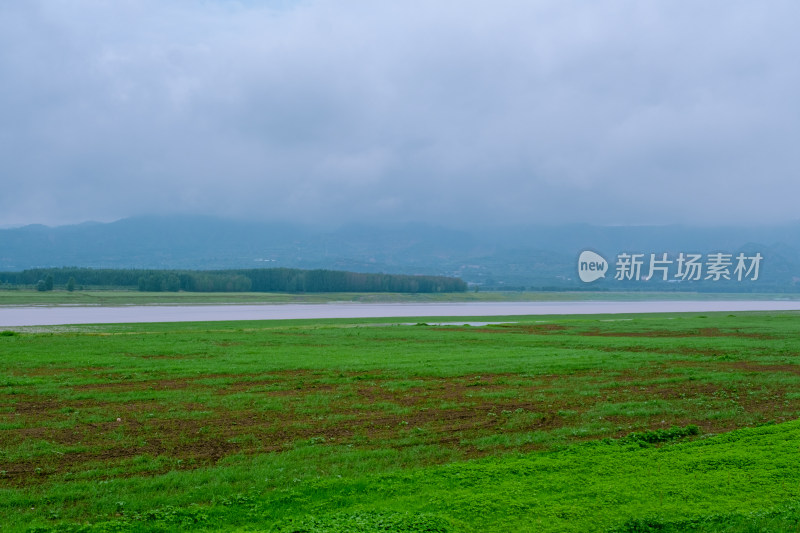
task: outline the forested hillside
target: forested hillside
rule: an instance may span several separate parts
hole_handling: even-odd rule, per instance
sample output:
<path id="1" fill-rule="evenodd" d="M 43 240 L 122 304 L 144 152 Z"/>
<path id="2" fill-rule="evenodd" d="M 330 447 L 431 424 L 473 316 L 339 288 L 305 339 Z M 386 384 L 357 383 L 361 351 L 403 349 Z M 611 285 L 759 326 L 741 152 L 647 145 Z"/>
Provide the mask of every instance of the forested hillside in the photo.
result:
<path id="1" fill-rule="evenodd" d="M 328 270 L 305 270 L 285 268 L 205 271 L 67 268 L 50 268 L 0 273 L 0 282 L 8 288 L 21 287 L 49 290 L 60 288 L 71 290 L 80 287 L 103 288 L 136 288 L 141 291 L 240 292 L 383 292 L 416 293 L 457 292 L 466 290 L 467 284 L 460 279 L 440 276 L 401 275 L 362 273 Z"/>

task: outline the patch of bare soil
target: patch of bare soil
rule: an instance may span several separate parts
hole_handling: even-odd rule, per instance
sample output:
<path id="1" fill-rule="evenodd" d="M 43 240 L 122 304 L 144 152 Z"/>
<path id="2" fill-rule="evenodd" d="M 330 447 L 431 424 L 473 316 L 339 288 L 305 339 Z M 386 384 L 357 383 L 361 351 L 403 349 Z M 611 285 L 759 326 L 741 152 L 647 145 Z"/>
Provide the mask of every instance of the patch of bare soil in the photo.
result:
<path id="1" fill-rule="evenodd" d="M 750 361 L 735 361 L 731 362 L 723 362 L 722 364 L 727 368 L 748 372 L 784 373 L 788 373 L 798 375 L 800 375 L 800 365 L 786 364 L 763 364 Z"/>
<path id="2" fill-rule="evenodd" d="M 3 416 L 23 418 L 26 427 L 0 432 L 0 449 L 31 440 L 44 440 L 60 448 L 75 447 L 78 451 L 54 452 L 18 461 L 0 461 L 0 485 L 29 485 L 43 482 L 51 476 L 123 465 L 126 460 L 145 455 L 164 458 L 163 468 L 193 468 L 212 464 L 232 453 L 276 453 L 306 441 L 315 445 L 348 444 L 360 447 L 397 447 L 421 444 L 433 444 L 456 449 L 463 457 L 475 457 L 491 453 L 465 443 L 479 437 L 498 433 L 544 431 L 584 422 L 580 417 L 599 404 L 652 400 L 702 400 L 706 402 L 735 402 L 742 411 L 765 420 L 777 419 L 800 408 L 800 402 L 786 403 L 784 390 L 757 395 L 725 390 L 718 384 L 687 380 L 677 383 L 649 383 L 667 375 L 665 369 L 677 366 L 672 362 L 619 372 L 596 371 L 566 375 L 530 376 L 499 374 L 446 377 L 414 377 L 414 386 L 404 386 L 404 379 L 378 372 L 328 372 L 299 370 L 226 376 L 231 382 L 218 388 L 219 394 L 247 392 L 254 400 L 278 394 L 286 400 L 284 410 L 262 411 L 252 408 L 229 409 L 214 405 L 151 401 L 120 403 L 86 400 L 67 402 L 39 396 L 27 396 L 12 404 L 15 412 Z M 678 413 L 646 418 L 610 417 L 613 427 L 607 436 L 621 436 L 631 423 L 655 428 L 696 423 L 708 432 L 726 431 L 742 425 L 739 419 L 700 420 Z M 63 408 L 107 410 L 116 418 L 100 423 L 78 423 L 65 428 L 63 422 L 69 419 Z M 130 390 L 123 387 L 171 387 L 179 389 L 197 385 L 192 378 L 131 383 L 121 382 L 100 390 Z M 753 363 L 728 362 L 719 371 L 798 371 L 793 365 L 757 365 Z M 590 397 L 579 393 L 588 385 L 618 384 Z M 315 408 L 322 395 L 330 394 L 330 401 L 321 409 Z M 687 367 L 709 364 L 685 361 Z"/>
<path id="3" fill-rule="evenodd" d="M 621 352 L 644 353 L 675 354 L 711 357 L 722 357 L 728 355 L 727 351 L 713 348 L 698 348 L 682 346 L 661 347 L 653 346 L 597 346 L 592 348 L 594 349 L 606 352 Z"/>
<path id="4" fill-rule="evenodd" d="M 747 333 L 739 331 L 723 331 L 718 328 L 698 328 L 700 329 L 685 331 L 663 330 L 629 331 L 619 331 L 591 330 L 578 333 L 584 336 L 617 337 L 636 337 L 659 338 L 684 338 L 707 337 L 734 337 L 764 339 L 773 339 L 774 337 L 762 334 L 751 333 Z"/>

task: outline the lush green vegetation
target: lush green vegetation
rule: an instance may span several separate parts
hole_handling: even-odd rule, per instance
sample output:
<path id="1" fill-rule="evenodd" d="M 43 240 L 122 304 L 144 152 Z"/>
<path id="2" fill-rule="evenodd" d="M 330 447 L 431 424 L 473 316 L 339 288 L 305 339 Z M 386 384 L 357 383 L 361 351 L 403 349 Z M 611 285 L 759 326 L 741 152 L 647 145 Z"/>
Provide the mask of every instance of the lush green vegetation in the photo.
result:
<path id="1" fill-rule="evenodd" d="M 115 288 L 137 288 L 141 291 L 154 292 L 170 291 L 211 292 L 386 292 L 411 293 L 465 292 L 467 285 L 461 279 L 438 276 L 361 273 L 327 270 L 306 270 L 283 268 L 203 271 L 179 270 L 94 269 L 90 268 L 51 268 L 0 273 L 0 283 L 8 288 L 19 287 L 35 287 L 40 291 L 52 291 L 56 285 L 70 291 L 81 286 Z"/>
<path id="2" fill-rule="evenodd" d="M 416 531 L 796 531 L 800 524 L 800 382 L 798 313 L 492 318 L 518 322 L 475 327 L 453 326 L 386 324 L 387 319 L 92 326 L 22 329 L 0 333 L 0 521 L 6 530 L 101 531 L 129 530 Z"/>

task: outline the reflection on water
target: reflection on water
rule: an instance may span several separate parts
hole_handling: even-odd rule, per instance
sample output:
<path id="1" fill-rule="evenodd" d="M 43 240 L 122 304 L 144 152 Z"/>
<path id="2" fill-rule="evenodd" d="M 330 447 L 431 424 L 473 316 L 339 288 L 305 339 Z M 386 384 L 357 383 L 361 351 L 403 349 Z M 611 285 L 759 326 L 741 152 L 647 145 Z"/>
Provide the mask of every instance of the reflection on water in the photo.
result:
<path id="1" fill-rule="evenodd" d="M 606 301 L 574 302 L 469 302 L 447 303 L 341 303 L 319 304 L 242 305 L 154 306 L 98 307 L 32 307 L 0 308 L 0 327 L 47 325 L 113 323 L 179 322 L 335 318 L 413 318 L 439 318 L 538 315 L 602 314 L 676 312 L 715 312 L 800 310 L 800 301 L 772 300 L 744 300 L 740 301 L 660 301 L 610 302 Z"/>

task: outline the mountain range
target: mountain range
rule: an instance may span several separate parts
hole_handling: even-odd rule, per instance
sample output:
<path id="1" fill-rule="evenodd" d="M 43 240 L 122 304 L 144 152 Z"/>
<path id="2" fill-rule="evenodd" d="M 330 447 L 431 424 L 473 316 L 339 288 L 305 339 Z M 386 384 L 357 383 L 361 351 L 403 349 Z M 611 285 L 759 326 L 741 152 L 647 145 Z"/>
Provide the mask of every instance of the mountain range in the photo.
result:
<path id="1" fill-rule="evenodd" d="M 500 289 L 684 290 L 754 292 L 790 292 L 800 288 L 800 223 L 777 226 L 743 227 L 637 226 L 562 225 L 558 226 L 519 226 L 500 228 L 452 229 L 422 224 L 387 226 L 353 225 L 328 229 L 286 224 L 224 219 L 202 216 L 150 216 L 124 219 L 108 223 L 87 222 L 82 224 L 53 227 L 34 225 L 0 230 L 0 271 L 19 271 L 32 268 L 70 266 L 100 268 L 186 269 L 206 270 L 238 268 L 278 267 L 458 276 L 474 287 Z M 676 280 L 678 256 L 696 252 L 707 263 L 711 254 L 724 253 L 729 263 L 725 272 L 732 279 L 700 280 Z M 578 280 L 578 256 L 584 249 L 594 250 L 608 261 L 606 276 L 588 285 Z M 615 279 L 621 254 L 639 254 L 644 262 L 640 279 Z M 761 255 L 757 279 L 737 280 L 734 270 L 739 253 L 750 259 Z M 659 273 L 646 282 L 648 261 L 653 258 L 670 262 L 669 280 L 664 281 Z"/>

